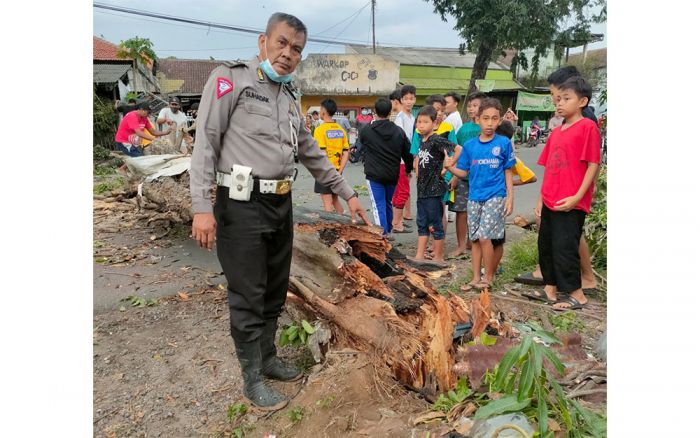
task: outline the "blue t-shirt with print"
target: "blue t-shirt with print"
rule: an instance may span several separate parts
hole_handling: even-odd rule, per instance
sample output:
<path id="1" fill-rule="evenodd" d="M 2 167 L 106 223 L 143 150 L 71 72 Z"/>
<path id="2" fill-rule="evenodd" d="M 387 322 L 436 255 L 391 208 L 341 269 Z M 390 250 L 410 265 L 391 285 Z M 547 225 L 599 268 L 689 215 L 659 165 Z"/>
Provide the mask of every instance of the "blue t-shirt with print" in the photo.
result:
<path id="1" fill-rule="evenodd" d="M 469 201 L 485 201 L 497 197 L 505 197 L 507 193 L 504 171 L 514 166 L 516 162 L 511 143 L 507 137 L 496 135 L 489 142 L 482 142 L 478 136 L 466 142 L 458 161 L 456 167 L 469 172 Z"/>

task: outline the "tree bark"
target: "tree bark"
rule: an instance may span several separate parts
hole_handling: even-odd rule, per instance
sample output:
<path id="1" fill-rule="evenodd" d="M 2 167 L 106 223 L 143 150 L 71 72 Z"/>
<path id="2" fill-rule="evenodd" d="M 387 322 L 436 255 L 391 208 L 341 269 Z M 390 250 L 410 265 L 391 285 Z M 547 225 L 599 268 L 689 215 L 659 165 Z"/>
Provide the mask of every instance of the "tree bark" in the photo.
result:
<path id="1" fill-rule="evenodd" d="M 442 295 L 431 285 L 428 273 L 415 269 L 406 258 L 383 238 L 381 228 L 354 225 L 344 216 L 313 211 L 297 206 L 294 210 L 295 231 L 290 282 L 290 291 L 299 297 L 320 316 L 330 321 L 364 347 L 365 351 L 375 355 L 386 363 L 400 382 L 429 396 L 451 389 L 455 385 L 453 335 L 456 324 L 469 322 L 475 306 L 452 294 Z M 490 315 L 490 308 L 483 309 L 483 296 L 476 304 L 479 313 Z M 477 323 L 483 329 L 488 321 Z"/>
<path id="2" fill-rule="evenodd" d="M 479 90 L 475 84 L 476 80 L 485 78 L 488 68 L 489 63 L 493 54 L 494 44 L 486 41 L 482 41 L 478 49 L 471 75 L 468 94 L 471 94 Z"/>

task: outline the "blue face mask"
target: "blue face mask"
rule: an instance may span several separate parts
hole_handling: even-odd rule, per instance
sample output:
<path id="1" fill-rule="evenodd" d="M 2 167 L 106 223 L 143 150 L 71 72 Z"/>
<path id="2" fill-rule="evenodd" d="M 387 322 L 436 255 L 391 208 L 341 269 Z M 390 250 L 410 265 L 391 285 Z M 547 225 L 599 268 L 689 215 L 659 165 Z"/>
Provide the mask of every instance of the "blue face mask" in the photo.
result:
<path id="1" fill-rule="evenodd" d="M 265 60 L 260 63 L 260 67 L 265 74 L 270 79 L 275 82 L 282 83 L 288 83 L 292 81 L 292 74 L 282 75 L 278 74 L 274 69 L 266 55 Z M 265 50 L 266 52 L 266 45 Z"/>

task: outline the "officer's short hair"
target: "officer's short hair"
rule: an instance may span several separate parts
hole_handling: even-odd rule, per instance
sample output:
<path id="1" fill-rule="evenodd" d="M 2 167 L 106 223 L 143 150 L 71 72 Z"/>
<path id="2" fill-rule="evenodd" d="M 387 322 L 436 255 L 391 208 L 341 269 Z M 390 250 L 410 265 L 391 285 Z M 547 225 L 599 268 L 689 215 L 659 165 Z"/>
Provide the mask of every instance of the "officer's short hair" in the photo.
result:
<path id="1" fill-rule="evenodd" d="M 321 100 L 320 106 L 324 108 L 329 115 L 329 116 L 333 117 L 337 110 L 337 105 L 336 103 L 333 99 L 327 98 L 322 101 Z"/>
<path id="2" fill-rule="evenodd" d="M 388 98 L 380 97 L 375 102 L 374 108 L 377 116 L 381 118 L 385 118 L 389 116 L 392 107 L 391 102 Z"/>
<path id="3" fill-rule="evenodd" d="M 389 96 L 389 100 L 396 100 L 400 101 L 401 97 L 401 94 L 400 89 L 395 89 Z"/>
<path id="4" fill-rule="evenodd" d="M 319 113 L 319 112 L 315 110 L 313 111 L 312 111 L 311 115 L 318 115 Z"/>
<path id="5" fill-rule="evenodd" d="M 297 32 L 304 33 L 305 37 L 309 35 L 306 27 L 303 22 L 293 15 L 280 12 L 275 12 L 277 13 L 272 14 L 268 20 L 266 29 L 265 33 L 269 36 L 271 32 L 279 23 L 284 22 L 294 29 Z"/>

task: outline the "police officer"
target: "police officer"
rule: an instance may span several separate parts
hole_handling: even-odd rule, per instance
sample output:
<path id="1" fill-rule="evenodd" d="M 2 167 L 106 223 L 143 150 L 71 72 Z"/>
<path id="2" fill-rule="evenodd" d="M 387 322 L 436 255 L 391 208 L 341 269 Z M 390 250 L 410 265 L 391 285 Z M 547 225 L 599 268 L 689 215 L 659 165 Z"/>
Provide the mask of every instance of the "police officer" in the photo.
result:
<path id="1" fill-rule="evenodd" d="M 293 229 L 291 191 L 293 183 L 295 155 L 321 185 L 328 186 L 348 203 L 352 219 L 358 214 L 365 223 L 369 222 L 357 195 L 338 173 L 307 130 L 291 84 L 291 74 L 300 61 L 307 35 L 307 28 L 297 17 L 277 12 L 269 18 L 265 34 L 258 37 L 259 55 L 248 62 L 228 63 L 213 70 L 204 88 L 198 112 L 196 137 L 190 172 L 193 213 L 192 237 L 203 247 L 211 249 L 216 238 L 218 257 L 227 279 L 231 331 L 244 382 L 244 394 L 254 405 L 267 410 L 281 409 L 288 403 L 287 398 L 265 383 L 263 377 L 286 381 L 300 379 L 301 371 L 277 358 L 275 344 L 277 321 L 286 298 L 291 261 Z M 210 191 L 214 181 L 217 185 L 215 205 L 212 210 Z"/>

